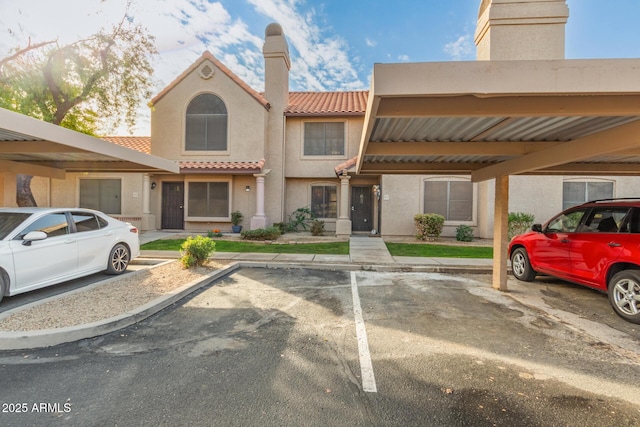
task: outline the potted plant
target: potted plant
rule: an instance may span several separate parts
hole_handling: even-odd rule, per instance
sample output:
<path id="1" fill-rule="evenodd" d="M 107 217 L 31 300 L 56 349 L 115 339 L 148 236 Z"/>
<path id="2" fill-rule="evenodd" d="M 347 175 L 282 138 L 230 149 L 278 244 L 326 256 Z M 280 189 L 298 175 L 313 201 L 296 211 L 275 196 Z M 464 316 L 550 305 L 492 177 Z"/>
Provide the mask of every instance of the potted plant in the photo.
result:
<path id="1" fill-rule="evenodd" d="M 240 233 L 243 227 L 238 224 L 241 223 L 243 218 L 243 214 L 239 211 L 235 211 L 231 213 L 232 231 L 234 233 Z"/>

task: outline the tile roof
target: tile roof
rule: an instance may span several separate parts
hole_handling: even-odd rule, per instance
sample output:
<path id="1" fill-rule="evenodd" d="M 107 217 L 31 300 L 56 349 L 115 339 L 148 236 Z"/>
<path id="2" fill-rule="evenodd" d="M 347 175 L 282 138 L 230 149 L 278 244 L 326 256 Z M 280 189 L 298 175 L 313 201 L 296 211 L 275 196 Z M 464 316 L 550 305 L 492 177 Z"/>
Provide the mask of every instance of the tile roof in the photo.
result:
<path id="1" fill-rule="evenodd" d="M 285 115 L 290 116 L 319 116 L 342 115 L 365 115 L 367 105 L 368 91 L 350 91 L 346 92 L 290 92 L 289 97 L 289 105 L 285 111 Z"/>
<path id="2" fill-rule="evenodd" d="M 128 148 L 147 154 L 150 154 L 151 150 L 151 138 L 148 136 L 107 136 L 100 138 L 103 140 Z"/>
<path id="3" fill-rule="evenodd" d="M 267 109 L 269 108 L 269 104 L 262 94 L 253 89 L 223 64 L 209 51 L 205 51 L 198 60 L 197 60 L 186 70 L 151 100 L 151 104 L 155 104 L 160 100 L 186 77 L 200 66 L 204 60 L 208 60 L 213 63 L 215 67 L 225 74 L 261 104 Z"/>
<path id="4" fill-rule="evenodd" d="M 265 160 L 263 159 L 256 162 L 232 162 L 182 161 L 179 162 L 180 170 L 181 173 L 214 173 L 237 174 L 249 174 L 260 173 L 264 166 Z"/>
<path id="5" fill-rule="evenodd" d="M 338 165 L 334 168 L 335 173 L 339 176 L 344 170 L 348 171 L 356 166 L 358 158 L 358 156 L 354 156 L 353 158 L 349 159 L 342 163 Z"/>

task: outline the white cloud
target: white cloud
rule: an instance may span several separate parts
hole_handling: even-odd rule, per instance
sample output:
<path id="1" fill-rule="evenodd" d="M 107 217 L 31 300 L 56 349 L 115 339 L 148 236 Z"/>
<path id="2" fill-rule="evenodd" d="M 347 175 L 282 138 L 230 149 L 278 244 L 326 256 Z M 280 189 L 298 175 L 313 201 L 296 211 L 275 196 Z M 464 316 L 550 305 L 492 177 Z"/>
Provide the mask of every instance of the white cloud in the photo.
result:
<path id="1" fill-rule="evenodd" d="M 407 62 L 411 59 L 410 58 L 408 55 L 404 54 L 398 56 L 398 60 L 403 62 Z"/>
<path id="2" fill-rule="evenodd" d="M 446 53 L 454 60 L 467 60 L 474 59 L 475 49 L 471 36 L 465 35 L 466 36 L 461 36 L 456 40 L 452 42 L 446 44 L 443 50 Z"/>
<path id="3" fill-rule="evenodd" d="M 299 0 L 248 0 L 255 8 L 257 12 L 280 24 L 291 47 L 292 61 L 291 79 L 299 90 L 309 90 L 314 91 L 333 90 L 364 86 L 350 60 L 348 54 L 348 46 L 344 40 L 336 36 L 325 36 L 324 32 L 315 22 L 315 13 L 313 9 L 304 12 L 298 9 Z"/>
<path id="4" fill-rule="evenodd" d="M 377 46 L 377 42 L 373 40 L 372 40 L 367 37 L 366 39 L 365 37 L 365 42 L 367 46 L 371 47 L 375 47 Z"/>

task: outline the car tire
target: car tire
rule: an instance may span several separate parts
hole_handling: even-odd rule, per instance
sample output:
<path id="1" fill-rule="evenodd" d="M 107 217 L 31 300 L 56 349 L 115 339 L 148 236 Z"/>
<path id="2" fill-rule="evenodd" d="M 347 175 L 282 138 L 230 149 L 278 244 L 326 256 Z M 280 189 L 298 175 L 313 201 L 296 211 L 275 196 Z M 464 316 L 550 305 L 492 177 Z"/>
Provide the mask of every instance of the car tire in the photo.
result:
<path id="1" fill-rule="evenodd" d="M 7 290 L 8 281 L 6 279 L 3 271 L 0 271 L 0 302 L 1 302 Z"/>
<path id="2" fill-rule="evenodd" d="M 514 250 L 511 256 L 511 268 L 514 276 L 519 280 L 528 282 L 532 281 L 535 277 L 537 273 L 532 267 L 527 253 L 524 248 L 521 247 Z"/>
<path id="3" fill-rule="evenodd" d="M 619 316 L 628 321 L 636 324 L 640 324 L 640 270 L 624 270 L 614 275 L 609 282 L 608 289 L 608 294 L 610 303 L 614 310 Z"/>
<path id="4" fill-rule="evenodd" d="M 106 273 L 114 275 L 121 274 L 125 271 L 130 261 L 131 257 L 130 250 L 126 245 L 119 243 L 114 246 L 110 252 L 107 266 Z"/>

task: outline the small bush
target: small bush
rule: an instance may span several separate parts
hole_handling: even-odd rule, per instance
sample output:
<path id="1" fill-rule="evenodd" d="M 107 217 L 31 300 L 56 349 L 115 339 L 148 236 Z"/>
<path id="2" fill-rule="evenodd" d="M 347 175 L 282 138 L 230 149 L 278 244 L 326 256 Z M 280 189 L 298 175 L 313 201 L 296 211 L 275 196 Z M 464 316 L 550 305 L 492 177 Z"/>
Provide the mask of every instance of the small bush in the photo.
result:
<path id="1" fill-rule="evenodd" d="M 249 240 L 274 240 L 278 238 L 282 234 L 279 228 L 273 226 L 265 229 L 243 230 L 241 234 L 242 239 Z"/>
<path id="2" fill-rule="evenodd" d="M 520 212 L 510 212 L 508 215 L 508 238 L 510 239 L 514 236 L 529 231 L 534 222 L 535 218 L 533 214 L 524 213 Z"/>
<path id="3" fill-rule="evenodd" d="M 220 230 L 218 229 L 215 229 L 207 231 L 207 237 L 210 238 L 218 237 L 222 237 L 222 234 Z"/>
<path id="4" fill-rule="evenodd" d="M 474 237 L 474 233 L 472 228 L 470 226 L 464 225 L 459 225 L 456 229 L 456 240 L 464 242 L 469 242 L 473 241 Z"/>
<path id="5" fill-rule="evenodd" d="M 416 214 L 414 217 L 414 221 L 416 226 L 417 232 L 416 238 L 423 240 L 432 240 L 435 238 L 439 237 L 443 230 L 445 218 L 442 215 L 430 213 L 426 213 L 424 214 Z"/>
<path id="6" fill-rule="evenodd" d="M 289 221 L 286 225 L 287 231 L 292 232 L 298 231 L 300 227 L 306 232 L 310 226 L 311 222 L 316 219 L 316 215 L 313 213 L 309 207 L 302 207 L 295 210 L 289 217 Z"/>
<path id="7" fill-rule="evenodd" d="M 181 256 L 180 260 L 184 268 L 190 268 L 194 266 L 200 266 L 204 264 L 215 250 L 215 242 L 208 237 L 200 236 L 193 237 L 189 236 L 183 243 L 181 246 Z"/>
<path id="8" fill-rule="evenodd" d="M 273 227 L 275 227 L 279 229 L 281 233 L 281 234 L 285 234 L 285 233 L 287 230 L 287 224 L 283 222 L 279 222 L 277 223 L 273 223 Z"/>
<path id="9" fill-rule="evenodd" d="M 321 236 L 324 234 L 325 228 L 325 222 L 323 221 L 318 220 L 314 220 L 311 224 L 310 230 L 312 235 L 315 236 Z"/>

